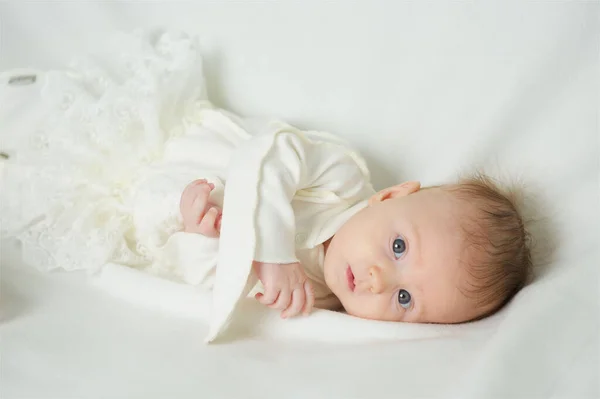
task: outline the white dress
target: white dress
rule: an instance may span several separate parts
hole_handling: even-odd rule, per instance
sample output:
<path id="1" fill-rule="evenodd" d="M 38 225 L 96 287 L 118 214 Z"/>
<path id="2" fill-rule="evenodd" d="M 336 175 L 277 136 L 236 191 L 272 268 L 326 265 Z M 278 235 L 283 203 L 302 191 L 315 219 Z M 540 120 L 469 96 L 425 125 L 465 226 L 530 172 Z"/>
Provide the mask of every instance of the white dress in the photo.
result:
<path id="1" fill-rule="evenodd" d="M 96 270 L 109 260 L 130 265 L 142 265 L 148 262 L 136 240 L 145 233 L 133 229 L 133 221 L 140 218 L 140 194 L 133 187 L 152 170 L 152 164 L 168 155 L 170 139 L 181 136 L 207 102 L 200 55 L 195 41 L 187 37 L 162 34 L 139 33 L 135 35 L 116 35 L 92 57 L 78 57 L 71 62 L 68 69 L 55 71 L 9 71 L 1 75 L 0 96 L 0 150 L 11 157 L 4 164 L 2 180 L 1 217 L 2 235 L 17 236 L 22 243 L 25 261 L 42 269 L 63 268 L 67 270 L 85 269 Z M 162 182 L 182 189 L 192 176 L 173 175 Z M 11 84 L 20 76 L 35 76 L 35 82 L 29 85 Z M 165 207 L 164 211 L 173 211 L 173 207 Z M 152 242 L 158 237 L 146 237 Z M 175 199 L 163 198 L 165 202 Z"/>
<path id="2" fill-rule="evenodd" d="M 42 269 L 97 270 L 109 262 L 133 267 L 168 278 L 213 288 L 215 313 L 209 339 L 213 339 L 228 323 L 239 299 L 247 295 L 254 283 L 250 269 L 251 260 L 279 263 L 301 261 L 317 287 L 317 297 L 324 303 L 331 303 L 332 296 L 323 280 L 323 244 L 343 223 L 366 205 L 367 198 L 374 193 L 365 161 L 341 139 L 322 132 L 301 131 L 279 121 L 244 119 L 210 105 L 205 88 L 199 47 L 193 38 L 169 33 L 141 33 L 117 36 L 91 58 L 78 57 L 66 71 L 10 71 L 0 76 L 0 150 L 10 157 L 4 163 L 0 204 L 2 233 L 21 240 L 25 261 Z M 182 232 L 179 199 L 186 184 L 200 177 L 215 183 L 212 200 L 224 207 L 221 237 L 217 239 Z"/>

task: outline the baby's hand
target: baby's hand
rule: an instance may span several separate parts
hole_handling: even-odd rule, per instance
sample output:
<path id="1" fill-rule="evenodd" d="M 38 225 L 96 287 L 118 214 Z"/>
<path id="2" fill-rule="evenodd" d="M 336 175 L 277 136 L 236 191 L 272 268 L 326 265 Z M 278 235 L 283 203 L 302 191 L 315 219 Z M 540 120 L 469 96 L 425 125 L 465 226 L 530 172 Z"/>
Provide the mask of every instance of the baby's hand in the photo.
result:
<path id="1" fill-rule="evenodd" d="M 201 234 L 208 237 L 219 237 L 221 218 L 222 213 L 220 209 L 209 202 L 209 197 L 211 192 L 215 186 L 204 179 L 192 181 L 183 191 L 180 202 L 180 211 L 182 216 L 185 232 Z"/>
<path id="2" fill-rule="evenodd" d="M 314 305 L 314 290 L 303 269 L 299 263 L 281 264 L 264 263 L 254 261 L 253 267 L 265 289 L 264 294 L 260 293 L 256 294 L 255 298 L 261 303 L 272 308 L 282 310 L 281 318 L 293 317 L 301 312 L 305 315 L 310 313 Z"/>

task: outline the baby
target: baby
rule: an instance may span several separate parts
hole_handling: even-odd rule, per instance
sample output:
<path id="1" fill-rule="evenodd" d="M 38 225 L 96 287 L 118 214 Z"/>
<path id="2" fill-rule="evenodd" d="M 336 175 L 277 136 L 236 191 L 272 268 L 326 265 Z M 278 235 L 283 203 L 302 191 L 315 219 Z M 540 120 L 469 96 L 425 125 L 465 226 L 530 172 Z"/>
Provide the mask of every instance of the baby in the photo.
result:
<path id="1" fill-rule="evenodd" d="M 349 218 L 331 238 L 324 242 L 323 279 L 336 300 L 321 306 L 331 309 L 344 308 L 348 314 L 367 319 L 425 323 L 460 323 L 483 318 L 497 311 L 523 287 L 530 273 L 531 261 L 527 234 L 521 217 L 509 195 L 504 194 L 488 177 L 479 174 L 455 184 L 421 188 L 420 183 L 411 181 L 382 190 L 371 197 L 367 206 Z M 301 263 L 277 264 L 254 261 L 252 268 L 264 286 L 264 291 L 256 294 L 256 300 L 269 307 L 280 310 L 283 318 L 310 313 L 315 304 L 313 285 L 317 282 L 308 277 Z M 222 209 L 209 199 L 214 185 L 203 178 L 188 184 L 181 197 L 180 208 L 185 232 L 217 238 L 220 234 Z"/>
<path id="2" fill-rule="evenodd" d="M 0 219 L 1 233 L 22 241 L 24 261 L 41 269 L 98 270 L 108 263 L 119 264 L 213 290 L 210 340 L 225 327 L 239 302 L 261 280 L 256 299 L 287 317 L 310 313 L 313 307 L 346 310 L 349 314 L 368 319 L 414 322 L 459 323 L 487 316 L 501 307 L 524 285 L 531 265 L 526 232 L 514 203 L 483 175 L 457 184 L 422 188 L 418 182 L 409 182 L 375 192 L 365 160 L 341 138 L 321 131 L 302 131 L 278 120 L 241 117 L 212 105 L 205 89 L 199 46 L 186 36 L 147 33 L 112 40 L 108 53 L 78 60 L 68 69 L 23 76 L 14 70 L 0 79 L 0 97 L 14 106 L 0 115 L 3 130 L 2 150 L 11 153 L 11 159 L 3 162 Z M 25 79 L 29 85 L 13 84 Z M 13 117 L 13 108 L 23 113 Z"/>

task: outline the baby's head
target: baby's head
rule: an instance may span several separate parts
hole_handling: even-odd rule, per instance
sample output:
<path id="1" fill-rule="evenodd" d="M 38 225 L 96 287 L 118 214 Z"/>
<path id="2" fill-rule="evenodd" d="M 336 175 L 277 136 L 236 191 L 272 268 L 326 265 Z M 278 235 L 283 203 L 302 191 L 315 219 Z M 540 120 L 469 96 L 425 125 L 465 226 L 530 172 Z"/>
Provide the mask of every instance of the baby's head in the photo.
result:
<path id="1" fill-rule="evenodd" d="M 363 318 L 382 320 L 430 323 L 459 323 L 478 319 L 492 314 L 512 298 L 525 284 L 532 268 L 527 236 L 522 219 L 512 200 L 487 178 L 479 175 L 458 183 L 421 189 L 419 182 L 409 182 L 382 190 L 371 198 L 368 206 L 345 223 L 332 239 L 327 249 L 325 260 L 325 279 L 328 286 L 339 299 L 348 313 Z"/>

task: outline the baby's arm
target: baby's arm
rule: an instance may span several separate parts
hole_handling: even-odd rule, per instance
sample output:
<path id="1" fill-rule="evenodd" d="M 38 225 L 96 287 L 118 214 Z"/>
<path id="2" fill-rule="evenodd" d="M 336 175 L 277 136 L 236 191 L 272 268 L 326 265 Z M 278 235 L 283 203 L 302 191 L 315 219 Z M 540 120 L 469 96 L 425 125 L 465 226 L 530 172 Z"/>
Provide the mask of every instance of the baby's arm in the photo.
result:
<path id="1" fill-rule="evenodd" d="M 290 126 L 276 137 L 269 153 L 263 162 L 256 221 L 257 239 L 256 260 L 275 263 L 296 263 L 295 246 L 296 232 L 295 217 L 291 202 L 295 194 L 301 190 L 312 189 L 349 206 L 363 201 L 367 193 L 374 193 L 369 181 L 368 171 L 361 161 L 360 157 L 355 155 L 351 149 L 341 141 L 337 143 L 324 135 L 313 134 L 312 139 Z M 339 301 L 335 297 L 323 304 L 328 308 L 339 307 Z M 314 294 L 311 286 L 310 291 L 306 290 L 305 296 L 310 299 L 309 308 L 314 307 Z M 302 288 L 301 283 L 292 291 L 301 292 Z M 261 296 L 259 300 L 268 302 L 268 298 Z M 299 299 L 303 298 L 302 294 L 298 294 Z"/>
<path id="2" fill-rule="evenodd" d="M 282 310 L 281 316 L 285 318 L 294 316 L 300 313 L 307 314 L 312 310 L 314 303 L 314 290 L 301 265 L 297 262 L 282 264 L 254 261 L 253 266 L 254 271 L 262 282 L 265 289 L 265 294 L 260 293 L 256 295 L 256 299 L 261 303 L 272 308 Z M 222 212 L 220 208 L 209 201 L 210 194 L 215 185 L 204 179 L 192 181 L 184 190 L 180 202 L 180 208 L 185 232 L 199 234 L 209 237 L 218 237 L 220 233 Z"/>
<path id="3" fill-rule="evenodd" d="M 246 150 L 252 151 L 255 146 L 261 146 L 272 142 L 269 153 L 261 162 L 255 218 L 256 247 L 253 262 L 253 270 L 264 286 L 264 293 L 256 295 L 256 299 L 262 304 L 282 311 L 281 316 L 285 318 L 301 314 L 310 314 L 314 305 L 314 289 L 295 253 L 295 237 L 296 233 L 295 216 L 291 203 L 295 193 L 307 184 L 305 148 L 305 141 L 296 135 L 285 132 L 276 135 L 276 137 L 263 136 L 253 137 Z M 246 166 L 242 163 L 233 167 L 237 172 L 237 168 L 242 169 Z"/>

